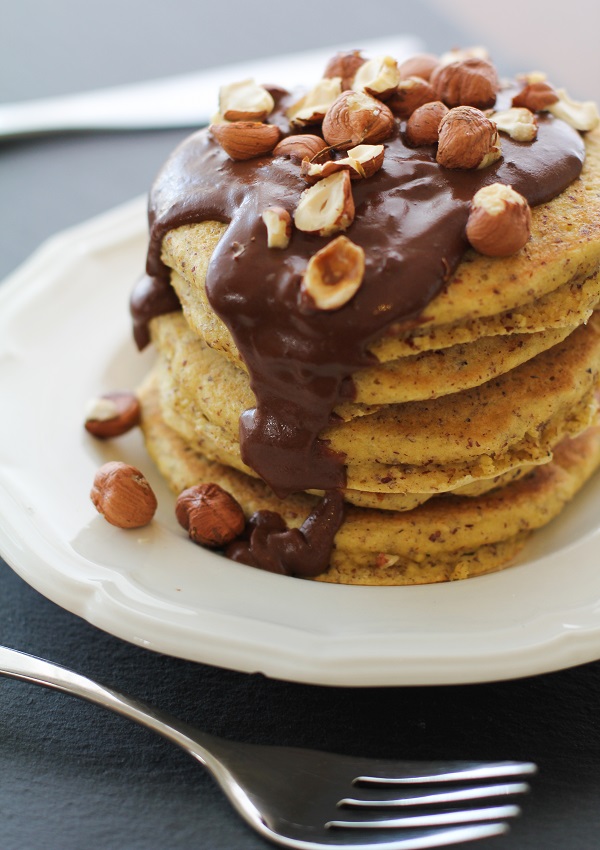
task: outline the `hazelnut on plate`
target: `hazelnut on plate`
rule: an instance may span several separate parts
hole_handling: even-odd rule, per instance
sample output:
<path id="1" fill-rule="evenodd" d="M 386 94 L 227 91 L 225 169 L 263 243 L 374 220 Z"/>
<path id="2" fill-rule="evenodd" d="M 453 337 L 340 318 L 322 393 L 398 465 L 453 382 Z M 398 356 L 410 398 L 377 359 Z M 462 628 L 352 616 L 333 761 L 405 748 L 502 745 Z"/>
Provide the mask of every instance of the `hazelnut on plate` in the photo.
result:
<path id="1" fill-rule="evenodd" d="M 97 510 L 111 524 L 124 529 L 144 527 L 153 519 L 157 506 L 156 497 L 150 485 L 140 470 L 126 463 L 114 461 L 103 465 L 96 473 L 90 495 L 92 501 Z"/>
<path id="2" fill-rule="evenodd" d="M 222 548 L 243 532 L 245 527 L 245 516 L 242 508 L 234 497 L 216 483 L 205 483 L 188 488 L 179 495 L 176 504 L 176 516 L 179 523 L 187 532 L 192 541 L 208 548 Z"/>
<path id="3" fill-rule="evenodd" d="M 123 391 L 121 392 L 110 392 L 90 400 L 86 408 L 85 421 L 85 427 L 88 432 L 99 439 L 107 439 L 123 435 L 139 424 L 141 413 L 140 405 L 136 396 L 130 392 Z"/>

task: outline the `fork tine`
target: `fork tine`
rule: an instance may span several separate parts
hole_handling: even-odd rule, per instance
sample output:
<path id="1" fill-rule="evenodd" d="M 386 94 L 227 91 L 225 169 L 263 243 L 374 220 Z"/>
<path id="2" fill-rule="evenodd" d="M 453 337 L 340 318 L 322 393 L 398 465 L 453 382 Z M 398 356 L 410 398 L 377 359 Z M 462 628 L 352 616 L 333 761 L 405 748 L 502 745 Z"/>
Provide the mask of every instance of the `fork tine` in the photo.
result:
<path id="1" fill-rule="evenodd" d="M 445 826 L 482 821 L 493 821 L 517 816 L 520 812 L 519 807 L 512 805 L 506 805 L 477 809 L 451 810 L 429 814 L 410 815 L 392 818 L 384 817 L 367 820 L 361 817 L 333 820 L 326 823 L 325 828 L 378 829 L 403 828 L 407 829 L 440 826 Z"/>
<path id="2" fill-rule="evenodd" d="M 381 799 L 381 792 L 377 797 L 377 791 L 365 788 L 366 795 L 360 798 L 348 797 L 342 799 L 337 803 L 338 807 L 356 807 L 393 808 L 444 804 L 525 793 L 531 789 L 527 783 L 505 783 L 501 784 L 476 786 L 426 794 L 407 789 L 401 798 L 393 797 L 385 799 Z"/>
<path id="3" fill-rule="evenodd" d="M 353 840 L 348 841 L 346 837 L 348 833 L 332 831 L 332 840 L 326 844 L 316 842 L 315 847 L 319 850 L 329 850 L 336 847 L 340 850 L 384 850 L 429 850 L 429 848 L 445 847 L 505 834 L 510 830 L 506 823 L 484 823 L 462 826 L 454 826 L 446 828 L 428 829 L 404 832 L 401 836 L 392 837 L 384 831 L 370 833 L 368 840 L 364 842 Z"/>
<path id="4" fill-rule="evenodd" d="M 437 766 L 433 763 L 411 763 L 406 765 L 401 776 L 389 775 L 388 770 L 382 767 L 380 775 L 359 775 L 354 779 L 353 784 L 361 783 L 370 784 L 421 784 L 462 781 L 467 780 L 483 780 L 503 777 L 529 775 L 537 773 L 537 766 L 529 762 L 522 762 L 509 761 L 493 763 L 470 763 L 466 762 L 444 763 Z"/>

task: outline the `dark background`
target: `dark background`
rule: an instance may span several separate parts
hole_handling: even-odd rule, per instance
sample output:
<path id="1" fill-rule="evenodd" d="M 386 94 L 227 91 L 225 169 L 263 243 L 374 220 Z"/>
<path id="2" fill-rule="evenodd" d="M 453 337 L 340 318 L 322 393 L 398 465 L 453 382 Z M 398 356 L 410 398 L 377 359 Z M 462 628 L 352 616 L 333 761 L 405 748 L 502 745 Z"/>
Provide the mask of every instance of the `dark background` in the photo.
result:
<path id="1" fill-rule="evenodd" d="M 599 663 L 529 679 L 494 684 L 423 688 L 328 688 L 287 683 L 191 663 L 151 653 L 113 638 L 41 597 L 0 561 L 0 642 L 53 659 L 112 684 L 215 733 L 244 740 L 307 746 L 375 756 L 536 760 L 541 770 L 509 836 L 488 841 L 499 850 L 590 849 L 599 846 L 600 794 Z M 213 783 L 187 755 L 130 722 L 73 699 L 24 684 L 0 679 L 0 850 L 113 850 L 195 850 L 199 847 L 243 850 L 267 846 L 240 822 Z M 198 2 L 174 1 L 166 3 L 21 0 L 3 7 L 0 26 L 0 100 L 25 99 L 159 77 L 286 51 L 378 37 L 393 31 L 418 34 L 432 53 L 487 40 L 471 19 L 452 10 L 450 4 L 372 0 L 365 4 Z M 160 163 L 187 131 L 67 136 L 0 145 L 0 279 L 15 269 L 47 236 L 146 192 Z M 493 27 L 494 59 L 504 73 L 525 69 L 509 38 L 502 46 Z M 532 38 L 561 40 L 560 32 L 545 32 L 541 20 Z M 0 399 L 0 415 L 10 415 L 9 399 Z"/>

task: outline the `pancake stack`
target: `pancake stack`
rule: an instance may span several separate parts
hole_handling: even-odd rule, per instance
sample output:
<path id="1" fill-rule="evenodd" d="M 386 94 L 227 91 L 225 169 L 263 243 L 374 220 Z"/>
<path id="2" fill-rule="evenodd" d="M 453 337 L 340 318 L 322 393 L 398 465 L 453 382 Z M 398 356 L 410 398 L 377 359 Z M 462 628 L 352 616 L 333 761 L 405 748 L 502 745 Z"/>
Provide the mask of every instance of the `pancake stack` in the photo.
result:
<path id="1" fill-rule="evenodd" d="M 157 362 L 139 391 L 147 449 L 176 495 L 195 485 L 215 482 L 236 498 L 248 519 L 258 512 L 274 512 L 290 528 L 301 528 L 304 558 L 311 559 L 311 522 L 335 494 L 344 504 L 322 567 L 302 573 L 322 581 L 382 585 L 429 583 L 476 576 L 509 565 L 532 532 L 554 518 L 600 465 L 597 391 L 600 372 L 600 256 L 600 134 L 595 129 L 581 134 L 565 123 L 566 132 L 581 141 L 583 169 L 549 199 L 535 187 L 529 241 L 510 256 L 485 256 L 469 247 L 463 234 L 474 187 L 451 184 L 459 214 L 454 243 L 437 263 L 439 284 L 425 304 L 398 311 L 364 336 L 359 359 L 353 352 L 343 364 L 333 342 L 338 379 L 334 392 L 321 354 L 316 371 L 303 346 L 330 345 L 326 322 L 335 314 L 352 347 L 354 313 L 366 310 L 360 294 L 326 314 L 301 297 L 305 261 L 338 235 L 293 232 L 288 247 L 268 247 L 263 224 L 255 210 L 249 239 L 239 240 L 230 215 L 212 201 L 199 212 L 189 202 L 190 180 L 173 185 L 173 173 L 184 169 L 190 174 L 200 160 L 205 173 L 231 180 L 237 167 L 217 143 L 218 132 L 203 131 L 184 144 L 158 176 L 151 201 L 154 250 L 148 265 L 152 280 L 168 281 L 168 295 L 145 314 Z M 254 325 L 250 347 L 244 308 L 227 313 L 210 288 L 213 268 L 230 280 L 247 248 L 251 256 L 236 293 L 252 289 L 256 250 L 295 269 L 265 297 L 259 333 Z M 324 394 L 330 401 L 315 444 L 296 452 L 292 466 L 289 443 L 273 478 L 269 473 L 270 448 L 278 459 L 280 435 L 302 421 L 303 392 L 317 378 L 326 377 Z M 308 185 L 298 162 L 272 151 L 243 161 L 244 193 L 237 206 L 249 205 L 271 167 L 285 169 L 287 184 L 278 201 L 293 213 Z M 512 141 L 501 134 L 502 159 L 488 167 L 460 172 L 460 180 L 508 183 L 513 150 L 549 148 L 545 125 L 562 128 L 562 119 L 544 113 L 535 142 Z M 361 217 L 374 216 L 353 180 L 357 212 L 343 234 L 363 247 L 369 276 L 374 249 L 362 238 Z M 262 429 L 259 453 L 247 449 L 249 412 L 261 411 L 261 398 L 270 401 L 268 427 Z M 445 179 L 450 170 L 437 163 L 435 145 L 412 146 L 409 153 Z M 284 300 L 289 327 L 310 326 L 277 349 L 281 316 L 274 302 Z M 335 460 L 343 474 L 336 483 L 318 469 L 320 457 Z M 395 113 L 394 133 L 406 157 L 406 115 Z M 271 123 L 289 134 L 289 96 Z M 381 172 L 393 173 L 394 141 L 384 140 L 385 155 Z M 435 217 L 432 213 L 424 255 L 436 254 Z M 246 556 L 236 544 L 228 553 L 255 566 L 266 566 Z M 292 387 L 285 398 L 271 398 L 286 381 Z M 423 274 L 423 289 L 432 292 L 420 261 L 413 274 Z M 403 245 L 401 227 L 387 245 Z M 382 214 L 380 230 L 397 226 Z M 298 575 L 283 559 L 278 570 Z M 287 300 L 294 285 L 297 310 Z M 260 268 L 261 286 L 272 277 Z M 249 184 L 249 167 L 261 176 Z M 389 307 L 379 293 L 380 313 Z M 385 180 L 377 175 L 355 182 Z"/>

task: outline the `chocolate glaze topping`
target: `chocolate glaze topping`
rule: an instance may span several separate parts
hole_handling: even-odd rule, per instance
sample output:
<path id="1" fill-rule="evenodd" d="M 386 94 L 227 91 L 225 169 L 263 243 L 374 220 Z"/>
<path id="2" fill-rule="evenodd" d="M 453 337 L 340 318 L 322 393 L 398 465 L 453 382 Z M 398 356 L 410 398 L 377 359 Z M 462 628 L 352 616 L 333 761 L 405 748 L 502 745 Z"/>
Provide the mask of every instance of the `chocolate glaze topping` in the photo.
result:
<path id="1" fill-rule="evenodd" d="M 298 490 L 344 488 L 345 480 L 344 459 L 330 451 L 317 435 L 330 422 L 333 409 L 349 392 L 351 372 L 372 362 L 369 346 L 384 334 L 416 324 L 423 309 L 441 291 L 468 247 L 464 235 L 470 200 L 478 189 L 495 181 L 510 184 L 534 206 L 559 195 L 580 173 L 585 150 L 580 135 L 563 122 L 540 114 L 537 140 L 523 144 L 501 135 L 503 159 L 482 170 L 448 170 L 435 163 L 435 147 L 411 148 L 405 144 L 400 121 L 393 137 L 386 141 L 384 165 L 373 177 L 352 182 L 356 216 L 346 235 L 365 250 L 366 267 L 363 283 L 353 299 L 336 311 L 315 311 L 300 299 L 300 282 L 309 258 L 330 240 L 294 229 L 288 249 L 268 249 L 262 213 L 268 206 L 281 205 L 292 214 L 305 187 L 298 164 L 286 158 L 267 156 L 234 163 L 205 130 L 192 135 L 176 149 L 155 180 L 149 204 L 150 244 L 146 271 L 163 293 L 170 274 L 160 259 L 162 237 L 171 229 L 209 219 L 230 223 L 211 260 L 206 281 L 208 300 L 230 330 L 249 371 L 257 406 L 240 417 L 240 438 L 243 459 L 282 497 Z M 135 292 L 136 338 L 144 342 L 144 321 L 162 310 L 160 297 L 149 310 Z M 276 121 L 290 101 L 280 91 Z"/>

